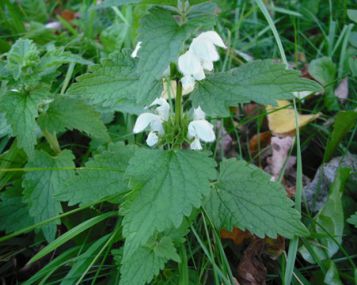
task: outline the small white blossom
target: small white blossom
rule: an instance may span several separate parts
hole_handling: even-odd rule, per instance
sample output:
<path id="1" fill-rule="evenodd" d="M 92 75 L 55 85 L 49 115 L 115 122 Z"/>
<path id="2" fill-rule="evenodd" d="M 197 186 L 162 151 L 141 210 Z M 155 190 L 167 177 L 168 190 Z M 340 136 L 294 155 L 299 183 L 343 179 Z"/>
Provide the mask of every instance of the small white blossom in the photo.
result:
<path id="1" fill-rule="evenodd" d="M 296 98 L 301 99 L 303 99 L 308 96 L 312 94 L 312 92 L 310 91 L 296 91 L 298 92 L 293 92 L 293 94 Z"/>
<path id="2" fill-rule="evenodd" d="M 199 106 L 198 108 L 194 109 L 194 120 L 189 123 L 188 130 L 188 139 L 193 140 L 190 145 L 190 148 L 194 150 L 202 150 L 202 146 L 200 142 L 202 141 L 205 142 L 211 142 L 215 141 L 215 134 L 213 129 L 213 125 L 206 120 L 205 119 L 205 114 Z"/>
<path id="3" fill-rule="evenodd" d="M 137 119 L 134 126 L 133 132 L 136 134 L 144 131 L 148 128 L 150 130 L 149 134 L 147 138 L 146 143 L 151 147 L 157 144 L 159 139 L 159 135 L 163 135 L 164 133 L 163 122 L 169 119 L 170 106 L 165 99 L 161 98 L 157 98 L 151 103 L 149 107 L 157 106 L 153 112 L 148 112 L 140 114 Z"/>
<path id="4" fill-rule="evenodd" d="M 136 58 L 139 50 L 141 47 L 142 42 L 141 41 L 137 42 L 137 43 L 132 53 L 131 52 L 131 56 L 132 58 Z"/>
<path id="5" fill-rule="evenodd" d="M 188 51 L 179 57 L 178 62 L 178 67 L 180 71 L 184 76 L 181 80 L 184 90 L 193 90 L 196 79 L 199 81 L 204 79 L 205 75 L 204 70 L 211 71 L 213 70 L 213 62 L 219 60 L 219 55 L 216 49 L 216 46 L 226 48 L 226 47 L 223 41 L 217 33 L 213 31 L 209 31 L 200 34 L 200 35 L 193 39 Z"/>

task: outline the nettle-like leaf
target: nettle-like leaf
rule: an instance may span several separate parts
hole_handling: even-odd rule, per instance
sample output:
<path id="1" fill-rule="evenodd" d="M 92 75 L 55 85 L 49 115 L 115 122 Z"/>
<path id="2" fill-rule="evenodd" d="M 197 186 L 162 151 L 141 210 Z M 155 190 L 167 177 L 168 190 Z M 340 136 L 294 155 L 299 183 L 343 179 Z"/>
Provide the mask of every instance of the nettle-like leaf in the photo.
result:
<path id="1" fill-rule="evenodd" d="M 243 161 L 238 161 L 234 159 L 230 159 L 222 162 L 220 168 L 220 174 L 217 185 L 206 204 L 207 212 L 218 229 L 225 228 L 230 229 L 234 226 L 244 230 L 248 230 L 256 235 L 260 237 L 268 236 L 274 238 L 279 235 L 289 238 L 306 235 L 308 232 L 304 225 L 300 222 L 300 215 L 296 210 L 292 208 L 293 202 L 288 198 L 281 184 L 270 181 L 270 176 L 258 168 Z"/>
<path id="2" fill-rule="evenodd" d="M 135 93 L 137 89 L 137 84 L 139 77 L 136 71 L 135 61 L 126 54 L 120 54 L 113 56 L 109 59 L 104 60 L 101 64 L 90 67 L 89 73 L 79 76 L 76 83 L 72 84 L 67 93 L 70 95 L 77 96 L 81 98 L 90 104 L 102 107 L 109 107 L 114 110 L 115 110 L 117 106 L 128 101 L 134 102 L 135 97 Z"/>
<path id="3" fill-rule="evenodd" d="M 63 190 L 57 196 L 60 200 L 69 202 L 69 205 L 90 203 L 111 195 L 123 193 L 128 191 L 128 181 L 124 176 L 128 163 L 134 152 L 135 148 L 132 146 L 126 146 L 122 143 L 110 144 L 108 149 L 96 155 L 85 164 L 85 166 L 78 171 L 78 175 L 67 181 Z"/>
<path id="4" fill-rule="evenodd" d="M 191 96 L 193 103 L 195 107 L 200 106 L 209 116 L 229 116 L 228 108 L 239 103 L 246 103 L 252 101 L 262 104 L 275 104 L 277 99 L 291 99 L 293 91 L 309 91 L 314 92 L 321 91 L 321 86 L 317 83 L 313 81 L 299 77 L 299 71 L 287 70 L 283 64 L 275 63 L 271 60 L 262 60 L 248 63 L 226 72 L 215 73 L 207 77 L 207 79 L 197 82 L 197 85 Z"/>
<path id="5" fill-rule="evenodd" d="M 16 80 L 20 78 L 22 72 L 27 69 L 31 69 L 37 66 L 39 59 L 39 52 L 35 44 L 31 40 L 27 39 L 19 39 L 12 45 L 11 49 L 8 54 L 6 68 L 12 75 Z"/>
<path id="6" fill-rule="evenodd" d="M 195 28 L 187 24 L 179 25 L 170 12 L 166 10 L 157 7 L 150 10 L 150 13 L 144 17 L 140 23 L 140 27 L 139 31 L 138 40 L 143 43 L 139 52 L 138 71 L 140 75 L 140 89 L 138 90 L 137 99 L 140 102 L 149 103 L 153 101 L 157 95 L 151 97 L 147 96 L 147 87 L 152 85 L 152 81 L 161 79 L 165 70 L 168 70 L 170 62 L 176 62 L 185 41 L 191 34 Z"/>
<path id="7" fill-rule="evenodd" d="M 80 100 L 66 96 L 59 96 L 49 106 L 48 110 L 40 115 L 38 121 L 41 128 L 50 132 L 62 132 L 66 130 L 71 130 L 76 129 L 84 132 L 93 137 L 106 141 L 110 140 L 106 127 L 102 121 L 99 113 L 94 110 L 91 106 L 89 106 Z"/>
<path id="8" fill-rule="evenodd" d="M 48 90 L 40 88 L 30 92 L 30 94 L 25 94 L 18 92 L 10 92 L 0 97 L 0 110 L 5 113 L 5 116 L 12 129 L 12 134 L 17 137 L 17 145 L 24 150 L 28 156 L 32 156 L 34 152 L 34 147 L 36 143 L 38 130 L 39 130 L 36 120 L 38 116 L 38 106 L 43 99 L 48 95 Z"/>
<path id="9" fill-rule="evenodd" d="M 122 264 L 120 272 L 121 274 L 120 285 L 144 285 L 151 281 L 164 267 L 168 260 L 172 260 L 177 262 L 181 261 L 176 251 L 175 247 L 171 238 L 166 236 L 156 240 L 152 240 L 145 245 L 139 247 L 130 255 L 124 256 L 121 262 Z"/>
<path id="10" fill-rule="evenodd" d="M 18 191 L 13 191 L 16 189 L 9 189 L 0 195 L 0 217 L 5 217 L 0 224 L 0 230 L 8 233 L 23 229 L 33 224 L 33 218 L 29 215 L 29 211 L 26 203 L 23 203 L 21 193 Z"/>
<path id="11" fill-rule="evenodd" d="M 210 189 L 209 185 L 209 181 L 215 178 L 216 174 L 214 160 L 208 157 L 206 153 L 184 150 L 172 151 L 141 149 L 136 151 L 134 157 L 130 160 L 127 172 L 133 190 L 130 194 L 122 207 L 121 213 L 124 214 L 123 223 L 123 234 L 126 238 L 125 249 L 125 254 L 131 254 L 141 245 L 145 244 L 155 232 L 160 232 L 175 227 L 179 227 L 182 222 L 184 217 L 190 215 L 193 208 L 199 208 L 202 204 L 202 198 L 208 195 Z"/>
<path id="12" fill-rule="evenodd" d="M 70 150 L 64 150 L 56 156 L 52 156 L 43 151 L 36 151 L 33 158 L 27 163 L 25 167 L 28 171 L 24 176 L 23 183 L 25 199 L 29 206 L 29 211 L 35 222 L 37 223 L 56 216 L 62 212 L 62 208 L 59 200 L 55 198 L 56 194 L 60 193 L 63 186 L 63 182 L 71 179 L 74 175 L 74 170 L 75 166 L 73 162 L 74 157 Z M 56 232 L 56 224 L 59 224 L 59 220 L 55 221 L 55 222 L 42 226 L 42 228 L 45 238 L 49 241 L 54 240 Z"/>

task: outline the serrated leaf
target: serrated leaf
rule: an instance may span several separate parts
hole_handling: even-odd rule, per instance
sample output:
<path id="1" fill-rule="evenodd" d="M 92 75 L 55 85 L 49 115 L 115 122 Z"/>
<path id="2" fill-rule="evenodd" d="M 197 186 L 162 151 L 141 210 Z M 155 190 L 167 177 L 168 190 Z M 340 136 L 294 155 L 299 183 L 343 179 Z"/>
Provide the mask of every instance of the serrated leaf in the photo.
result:
<path id="1" fill-rule="evenodd" d="M 67 181 L 63 190 L 57 196 L 60 200 L 69 202 L 69 205 L 90 203 L 111 195 L 123 193 L 128 191 L 128 181 L 124 176 L 128 163 L 134 152 L 134 147 L 125 145 L 121 143 L 117 143 L 109 146 L 108 149 L 96 155 L 85 164 L 85 166 L 78 171 L 78 175 Z"/>
<path id="2" fill-rule="evenodd" d="M 17 142 L 18 146 L 24 150 L 28 156 L 32 156 L 34 151 L 34 147 L 36 143 L 37 138 L 38 126 L 36 120 L 38 113 L 38 106 L 42 99 L 43 94 L 41 90 L 39 90 L 30 94 L 24 94 L 17 92 L 10 92 L 5 95 L 0 97 L 0 107 L 1 111 L 5 113 L 5 116 L 12 129 L 12 134 L 17 137 Z"/>
<path id="3" fill-rule="evenodd" d="M 74 176 L 74 170 L 75 166 L 73 162 L 74 156 L 69 150 L 64 150 L 56 156 L 51 156 L 47 153 L 43 151 L 36 151 L 33 158 L 27 163 L 25 167 L 28 171 L 24 176 L 23 183 L 25 200 L 29 206 L 29 210 L 30 214 L 34 219 L 36 223 L 46 220 L 62 213 L 62 208 L 59 200 L 55 198 L 56 194 L 60 193 L 63 186 L 63 182 L 66 181 Z M 50 241 L 54 240 L 56 232 L 56 224 L 59 224 L 59 220 L 41 227 L 47 240 Z"/>
<path id="4" fill-rule="evenodd" d="M 209 180 L 214 179 L 216 174 L 214 160 L 208 157 L 206 153 L 190 151 L 169 151 L 159 150 L 141 149 L 136 151 L 134 157 L 130 160 L 128 168 L 126 173 L 130 180 L 133 191 L 130 194 L 122 207 L 123 221 L 123 234 L 126 238 L 125 250 L 124 254 L 130 254 L 141 245 L 146 243 L 151 236 L 156 232 L 160 232 L 175 227 L 179 227 L 185 216 L 189 216 L 194 208 L 200 207 L 202 203 L 202 198 L 208 194 L 210 189 L 209 184 Z"/>
<path id="5" fill-rule="evenodd" d="M 170 237 L 164 237 L 157 241 L 153 241 L 136 249 L 131 255 L 123 258 L 122 260 L 120 285 L 142 285 L 146 284 L 152 280 L 164 267 L 167 261 L 172 260 L 179 262 L 180 259 L 177 253 L 173 243 Z"/>
<path id="6" fill-rule="evenodd" d="M 0 195 L 0 217 L 7 217 L 3 218 L 0 224 L 0 231 L 5 231 L 6 233 L 10 233 L 15 231 L 20 230 L 33 224 L 33 218 L 29 216 L 29 211 L 27 205 L 22 200 L 21 193 L 16 193 L 11 189 L 6 191 Z"/>
<path id="7" fill-rule="evenodd" d="M 106 127 L 102 121 L 99 113 L 94 110 L 94 109 L 83 102 L 77 99 L 66 96 L 62 96 L 56 98 L 49 106 L 48 110 L 40 115 L 38 122 L 42 129 L 46 130 L 52 133 L 55 132 L 63 132 L 66 130 L 71 130 L 76 129 L 84 132 L 90 136 L 106 141 L 110 140 Z"/>
<path id="8" fill-rule="evenodd" d="M 6 68 L 12 75 L 16 80 L 20 78 L 20 76 L 23 71 L 27 71 L 35 68 L 39 61 L 39 52 L 35 44 L 31 40 L 25 39 L 18 39 L 12 46 L 8 54 L 7 59 L 7 63 Z"/>
<path id="9" fill-rule="evenodd" d="M 217 185 L 206 204 L 206 208 L 217 229 L 225 228 L 231 230 L 233 226 L 243 230 L 247 230 L 260 237 L 268 236 L 275 239 L 279 235 L 289 238 L 296 236 L 306 235 L 308 232 L 304 225 L 300 222 L 300 215 L 296 210 L 292 208 L 293 202 L 287 197 L 282 185 L 276 182 L 271 182 L 269 175 L 256 167 L 244 161 L 238 161 L 234 159 L 222 161 L 220 168 L 220 174 Z"/>
<path id="10" fill-rule="evenodd" d="M 77 78 L 77 83 L 72 84 L 67 93 L 72 96 L 78 96 L 87 102 L 91 105 L 95 105 L 103 107 L 109 107 L 114 110 L 123 103 L 134 100 L 135 99 L 134 95 L 137 89 L 137 84 L 139 77 L 136 72 L 135 61 L 125 54 L 120 54 L 104 61 L 99 65 L 92 66 L 89 70 L 89 73 L 83 75 Z"/>
<path id="11" fill-rule="evenodd" d="M 86 65 L 91 65 L 94 63 L 90 61 L 83 58 L 79 55 L 75 54 L 70 53 L 72 52 L 65 51 L 61 49 L 53 49 L 48 51 L 47 52 L 47 53 L 42 56 L 39 63 L 38 70 L 39 70 L 41 75 L 45 75 L 49 73 L 57 70 L 60 65 L 67 63 L 76 63 Z"/>
<path id="12" fill-rule="evenodd" d="M 161 79 L 165 70 L 169 69 L 169 63 L 177 61 L 179 54 L 183 47 L 185 41 L 195 30 L 198 26 L 186 24 L 179 25 L 169 11 L 155 7 L 141 20 L 138 39 L 142 44 L 138 54 L 139 59 L 138 64 L 138 72 L 140 75 L 140 81 L 138 85 L 137 102 L 150 103 L 161 93 L 151 92 L 152 81 Z"/>
<path id="13" fill-rule="evenodd" d="M 292 92 L 299 91 L 309 91 L 314 92 L 321 91 L 321 86 L 316 82 L 299 77 L 299 71 L 287 70 L 283 64 L 275 63 L 271 60 L 258 61 L 250 62 L 227 72 L 215 73 L 203 80 L 197 82 L 197 86 L 191 96 L 194 106 L 200 106 L 208 115 L 215 116 L 229 116 L 228 108 L 235 105 L 252 101 L 262 104 L 275 104 L 276 100 L 281 99 L 292 99 Z"/>

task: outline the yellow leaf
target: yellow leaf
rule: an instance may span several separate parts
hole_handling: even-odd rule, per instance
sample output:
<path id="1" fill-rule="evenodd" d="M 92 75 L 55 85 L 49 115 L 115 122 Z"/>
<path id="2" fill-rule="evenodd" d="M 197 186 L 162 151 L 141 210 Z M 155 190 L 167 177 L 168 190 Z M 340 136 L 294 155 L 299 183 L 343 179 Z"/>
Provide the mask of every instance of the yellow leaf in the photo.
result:
<path id="1" fill-rule="evenodd" d="M 274 135 L 288 135 L 295 132 L 295 115 L 294 110 L 291 106 L 287 107 L 290 103 L 289 101 L 279 100 L 277 103 L 278 107 L 274 107 L 270 105 L 267 106 L 266 109 L 268 113 L 268 118 L 269 128 Z M 309 123 L 319 117 L 320 113 L 316 114 L 308 115 L 304 115 L 298 114 L 298 127 L 301 128 Z"/>

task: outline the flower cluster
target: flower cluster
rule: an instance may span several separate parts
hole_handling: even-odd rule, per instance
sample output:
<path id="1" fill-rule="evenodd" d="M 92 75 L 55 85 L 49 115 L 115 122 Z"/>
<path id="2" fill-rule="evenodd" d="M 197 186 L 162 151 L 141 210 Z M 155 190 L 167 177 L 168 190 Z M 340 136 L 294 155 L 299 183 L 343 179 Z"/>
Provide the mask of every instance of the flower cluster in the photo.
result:
<path id="1" fill-rule="evenodd" d="M 178 58 L 178 67 L 180 71 L 184 76 L 181 80 L 184 95 L 193 90 L 196 80 L 201 80 L 205 78 L 205 71 L 213 71 L 213 62 L 219 60 L 219 55 L 215 46 L 226 48 L 225 44 L 219 35 L 213 31 L 208 31 L 202 33 L 192 40 L 192 42 L 188 50 Z M 155 99 L 147 108 L 153 110 L 140 114 L 135 124 L 133 131 L 136 134 L 149 129 L 149 133 L 146 142 L 148 146 L 152 147 L 158 144 L 159 140 L 165 133 L 163 123 L 169 120 L 170 114 L 170 106 L 164 97 Z M 213 125 L 205 119 L 205 112 L 199 107 L 193 110 L 193 119 L 188 125 L 187 138 L 190 143 L 190 148 L 194 150 L 202 150 L 201 142 L 214 142 L 216 138 Z M 136 57 L 141 46 L 141 42 L 138 42 L 134 50 L 131 55 L 134 59 Z"/>
<path id="2" fill-rule="evenodd" d="M 148 112 L 140 114 L 136 121 L 133 131 L 136 134 L 144 131 L 148 128 L 150 131 L 146 141 L 147 145 L 151 147 L 156 145 L 159 139 L 159 135 L 163 135 L 164 133 L 163 122 L 169 119 L 170 106 L 165 99 L 161 98 L 156 98 L 149 107 L 157 106 L 153 112 Z"/>
<path id="3" fill-rule="evenodd" d="M 178 66 L 180 71 L 184 76 L 181 80 L 184 89 L 193 89 L 196 80 L 201 80 L 205 78 L 204 70 L 211 71 L 213 70 L 213 62 L 218 61 L 219 59 L 219 55 L 216 49 L 216 46 L 226 48 L 225 44 L 221 38 L 216 32 L 212 31 L 208 31 L 202 33 L 192 40 L 192 42 L 188 50 L 184 54 L 179 57 L 178 62 Z"/>
<path id="4" fill-rule="evenodd" d="M 207 142 L 214 142 L 215 140 L 215 133 L 213 129 L 213 125 L 206 120 L 205 119 L 205 114 L 199 106 L 198 108 L 194 109 L 193 117 L 193 121 L 190 122 L 188 128 L 188 139 L 193 140 L 190 145 L 190 148 L 194 150 L 202 150 L 202 147 L 200 141 Z"/>

